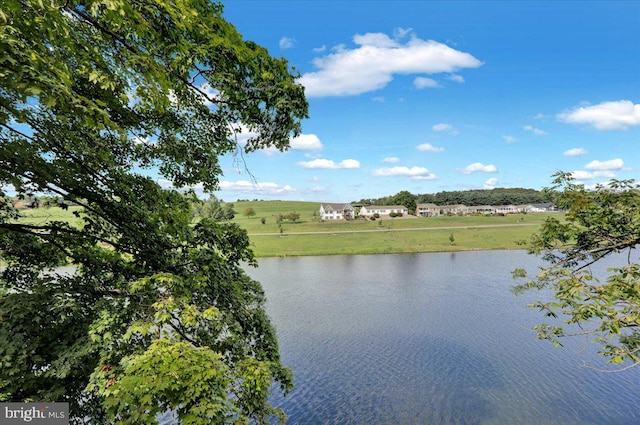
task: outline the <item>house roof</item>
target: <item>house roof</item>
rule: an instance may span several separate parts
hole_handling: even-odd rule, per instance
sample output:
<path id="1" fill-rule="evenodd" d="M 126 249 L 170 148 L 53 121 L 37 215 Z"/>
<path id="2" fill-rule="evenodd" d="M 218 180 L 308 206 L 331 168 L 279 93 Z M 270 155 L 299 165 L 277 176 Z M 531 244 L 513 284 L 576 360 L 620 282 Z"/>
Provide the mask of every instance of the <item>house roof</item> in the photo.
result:
<path id="1" fill-rule="evenodd" d="M 321 206 L 324 210 L 330 210 L 328 209 L 337 210 L 353 209 L 353 207 L 348 203 L 322 203 Z"/>
<path id="2" fill-rule="evenodd" d="M 364 206 L 368 209 L 406 209 L 408 208 L 402 205 L 383 205 L 385 206 L 377 205 L 367 205 L 369 206 Z"/>

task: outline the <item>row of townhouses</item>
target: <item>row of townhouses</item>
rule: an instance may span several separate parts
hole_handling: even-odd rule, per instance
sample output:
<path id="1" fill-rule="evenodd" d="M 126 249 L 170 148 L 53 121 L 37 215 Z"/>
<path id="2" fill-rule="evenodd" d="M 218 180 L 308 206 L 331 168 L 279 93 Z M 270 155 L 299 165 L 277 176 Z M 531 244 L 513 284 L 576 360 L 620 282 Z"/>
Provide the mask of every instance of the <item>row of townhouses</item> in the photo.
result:
<path id="1" fill-rule="evenodd" d="M 428 203 L 426 204 L 418 204 L 416 208 L 415 215 L 425 217 L 432 217 L 444 215 L 495 214 L 506 214 L 539 212 L 556 211 L 552 203 L 535 204 L 511 205 L 490 206 L 492 205 L 472 206 L 461 205 L 463 204 L 440 206 Z M 322 220 L 355 219 L 355 208 L 350 204 L 328 203 L 324 203 L 320 205 L 320 217 Z M 376 214 L 383 216 L 387 216 L 393 213 L 407 215 L 409 210 L 404 206 L 393 205 L 389 206 L 369 205 L 361 207 L 358 216 L 365 217 L 370 217 Z"/>

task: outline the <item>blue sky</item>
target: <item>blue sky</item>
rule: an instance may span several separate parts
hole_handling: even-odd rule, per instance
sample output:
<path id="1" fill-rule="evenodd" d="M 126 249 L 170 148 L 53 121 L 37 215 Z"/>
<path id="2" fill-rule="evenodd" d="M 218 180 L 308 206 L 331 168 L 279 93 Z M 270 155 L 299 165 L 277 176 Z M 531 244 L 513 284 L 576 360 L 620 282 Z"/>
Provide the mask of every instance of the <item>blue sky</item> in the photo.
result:
<path id="1" fill-rule="evenodd" d="M 224 16 L 247 38 L 267 48 L 271 55 L 285 57 L 301 74 L 310 106 L 310 118 L 303 122 L 302 136 L 292 141 L 292 149 L 285 153 L 267 151 L 252 153 L 245 158 L 249 173 L 239 169 L 233 157 L 222 158 L 225 172 L 217 197 L 230 201 L 245 198 L 345 202 L 394 194 L 402 190 L 418 193 L 500 187 L 522 187 L 539 189 L 550 184 L 550 176 L 558 170 L 571 171 L 588 187 L 612 179 L 640 178 L 640 2 L 463 1 L 227 1 Z"/>

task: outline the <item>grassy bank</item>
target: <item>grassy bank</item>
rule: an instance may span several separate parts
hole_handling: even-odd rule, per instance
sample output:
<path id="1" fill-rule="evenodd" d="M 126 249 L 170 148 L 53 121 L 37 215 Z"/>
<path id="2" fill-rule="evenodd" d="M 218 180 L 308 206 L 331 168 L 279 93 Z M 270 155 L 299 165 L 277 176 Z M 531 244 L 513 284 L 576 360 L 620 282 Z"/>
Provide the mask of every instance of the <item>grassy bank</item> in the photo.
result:
<path id="1" fill-rule="evenodd" d="M 320 221 L 318 217 L 319 203 L 286 201 L 234 202 L 236 216 L 232 221 L 248 231 L 254 251 L 258 257 L 317 255 L 401 253 L 502 249 L 521 249 L 517 242 L 529 238 L 550 214 L 561 217 L 558 213 L 521 214 L 502 216 L 439 217 L 427 218 L 416 217 L 384 218 L 373 221 L 360 219 L 349 221 Z M 75 208 L 66 211 L 56 208 L 43 208 L 22 211 L 30 223 L 39 223 L 49 220 L 60 220 L 73 222 L 77 220 L 71 213 Z M 277 214 L 285 215 L 291 212 L 298 212 L 301 218 L 294 223 L 286 220 L 279 225 L 276 221 Z M 244 217 L 243 212 L 250 207 L 257 213 L 252 217 Z"/>

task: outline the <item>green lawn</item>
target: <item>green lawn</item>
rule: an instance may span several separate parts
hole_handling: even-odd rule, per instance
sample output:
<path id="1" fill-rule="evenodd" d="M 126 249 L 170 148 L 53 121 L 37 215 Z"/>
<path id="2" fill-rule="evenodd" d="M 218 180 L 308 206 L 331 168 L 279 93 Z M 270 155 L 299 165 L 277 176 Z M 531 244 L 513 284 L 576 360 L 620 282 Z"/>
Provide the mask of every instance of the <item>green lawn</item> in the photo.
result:
<path id="1" fill-rule="evenodd" d="M 522 214 L 503 216 L 438 217 L 428 218 L 417 217 L 385 218 L 374 221 L 359 219 L 348 221 L 339 220 L 323 222 L 319 220 L 319 203 L 287 201 L 234 202 L 236 216 L 232 221 L 248 231 L 254 251 L 258 257 L 312 255 L 400 253 L 498 249 L 523 249 L 517 242 L 528 238 L 548 216 L 564 217 L 557 213 Z M 71 214 L 80 207 L 72 207 L 65 211 L 58 208 L 44 208 L 22 211 L 25 220 L 31 224 L 38 224 L 50 220 L 60 220 L 75 223 L 79 220 Z M 297 212 L 301 218 L 295 223 L 285 220 L 282 224 L 282 234 L 276 220 L 276 215 Z M 253 208 L 257 215 L 249 218 L 242 213 L 249 207 Z M 454 236 L 454 243 L 450 243 L 450 235 Z M 261 224 L 261 218 L 265 218 L 265 224 Z"/>
<path id="2" fill-rule="evenodd" d="M 254 251 L 258 257 L 308 255 L 399 253 L 499 249 L 523 249 L 517 242 L 528 239 L 548 216 L 563 217 L 556 213 L 523 214 L 499 216 L 438 217 L 428 218 L 417 217 L 385 218 L 374 221 L 360 219 L 349 221 L 319 221 L 319 203 L 282 201 L 234 202 L 237 215 L 233 221 L 249 231 Z M 277 214 L 286 214 L 294 211 L 300 213 L 300 220 L 294 223 L 285 220 L 282 224 L 283 233 L 279 234 L 279 228 L 275 220 Z M 243 217 L 242 212 L 249 207 L 253 208 L 257 214 L 251 218 Z M 295 234 L 303 232 L 324 232 L 316 234 Z M 260 217 L 267 219 L 265 224 L 261 223 Z M 449 238 L 453 233 L 454 240 L 452 245 Z"/>
<path id="3" fill-rule="evenodd" d="M 36 209 L 24 209 L 19 212 L 22 216 L 21 221 L 28 224 L 36 225 L 43 224 L 49 221 L 59 221 L 68 222 L 74 224 L 79 224 L 83 221 L 73 215 L 73 211 L 81 211 L 83 207 L 74 206 L 65 210 L 57 207 L 43 207 Z"/>

